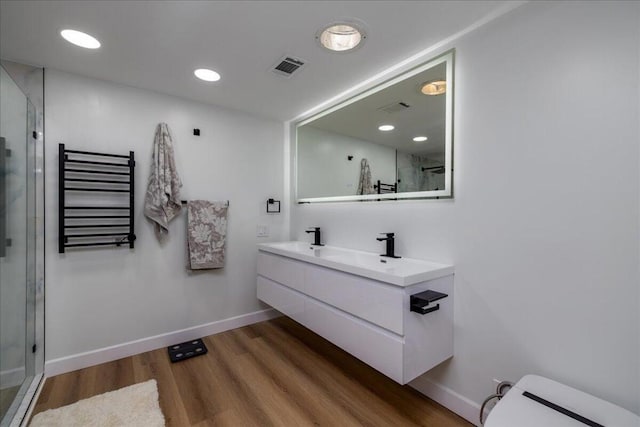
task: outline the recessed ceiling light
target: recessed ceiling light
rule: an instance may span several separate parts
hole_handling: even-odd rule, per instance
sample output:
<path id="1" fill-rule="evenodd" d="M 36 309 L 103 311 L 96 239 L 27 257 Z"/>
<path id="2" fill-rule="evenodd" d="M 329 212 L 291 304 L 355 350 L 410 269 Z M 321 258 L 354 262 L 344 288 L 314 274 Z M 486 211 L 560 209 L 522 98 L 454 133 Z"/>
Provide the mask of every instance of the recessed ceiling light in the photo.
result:
<path id="1" fill-rule="evenodd" d="M 316 38 L 323 47 L 329 50 L 339 52 L 343 52 L 351 50 L 359 46 L 366 39 L 366 35 L 363 30 L 359 28 L 352 23 L 333 23 L 316 34 Z"/>
<path id="2" fill-rule="evenodd" d="M 426 95 L 438 95 L 442 94 L 446 92 L 446 80 L 435 80 L 428 82 L 424 83 L 421 87 L 421 92 Z"/>
<path id="3" fill-rule="evenodd" d="M 60 34 L 63 38 L 69 42 L 77 46 L 89 49 L 96 49 L 100 47 L 101 43 L 97 39 L 90 35 L 76 30 L 69 29 L 65 29 L 60 32 Z"/>
<path id="4" fill-rule="evenodd" d="M 422 142 L 427 141 L 428 138 L 425 136 L 416 136 L 418 137 L 414 137 L 413 140 L 415 142 Z"/>
<path id="5" fill-rule="evenodd" d="M 395 127 L 392 125 L 382 125 L 377 128 L 381 131 L 390 131 L 394 129 Z"/>
<path id="6" fill-rule="evenodd" d="M 218 81 L 221 77 L 219 73 L 210 69 L 196 69 L 194 72 L 195 76 L 202 80 L 210 82 Z"/>

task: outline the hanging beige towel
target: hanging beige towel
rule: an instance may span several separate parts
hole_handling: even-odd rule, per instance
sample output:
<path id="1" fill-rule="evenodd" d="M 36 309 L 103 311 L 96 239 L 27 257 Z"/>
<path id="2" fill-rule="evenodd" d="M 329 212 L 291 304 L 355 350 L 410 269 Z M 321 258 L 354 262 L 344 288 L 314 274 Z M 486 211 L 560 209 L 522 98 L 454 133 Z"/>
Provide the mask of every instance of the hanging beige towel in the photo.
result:
<path id="1" fill-rule="evenodd" d="M 195 200 L 188 203 L 187 236 L 189 268 L 193 270 L 198 269 L 204 269 L 223 268 L 225 259 L 225 246 L 227 223 L 228 202 L 212 202 L 201 200 Z"/>
<path id="2" fill-rule="evenodd" d="M 159 123 L 155 134 L 151 169 L 145 198 L 144 215 L 153 222 L 157 238 L 162 241 L 168 233 L 168 224 L 181 211 L 180 189 L 182 185 L 176 168 L 171 133 L 166 123 Z"/>
<path id="3" fill-rule="evenodd" d="M 361 167 L 358 186 L 357 193 L 355 194 L 361 195 L 365 195 L 374 193 L 373 188 L 370 166 L 367 159 L 363 158 L 361 161 Z"/>

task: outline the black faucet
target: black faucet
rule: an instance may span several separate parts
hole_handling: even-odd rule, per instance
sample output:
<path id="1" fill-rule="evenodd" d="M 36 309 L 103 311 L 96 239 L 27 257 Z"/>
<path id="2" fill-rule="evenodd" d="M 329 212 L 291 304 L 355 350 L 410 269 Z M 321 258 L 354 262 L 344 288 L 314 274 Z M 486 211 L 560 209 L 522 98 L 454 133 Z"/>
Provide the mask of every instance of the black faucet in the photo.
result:
<path id="1" fill-rule="evenodd" d="M 381 254 L 380 256 L 392 258 L 401 258 L 400 256 L 396 256 L 394 252 L 395 252 L 395 240 L 394 233 L 380 233 L 386 235 L 386 237 L 384 238 L 376 238 L 377 241 L 386 241 L 386 252 L 385 254 Z"/>
<path id="2" fill-rule="evenodd" d="M 318 246 L 324 246 L 321 242 L 321 234 L 320 227 L 314 227 L 310 229 L 305 231 L 307 233 L 314 233 L 314 243 L 311 245 Z"/>

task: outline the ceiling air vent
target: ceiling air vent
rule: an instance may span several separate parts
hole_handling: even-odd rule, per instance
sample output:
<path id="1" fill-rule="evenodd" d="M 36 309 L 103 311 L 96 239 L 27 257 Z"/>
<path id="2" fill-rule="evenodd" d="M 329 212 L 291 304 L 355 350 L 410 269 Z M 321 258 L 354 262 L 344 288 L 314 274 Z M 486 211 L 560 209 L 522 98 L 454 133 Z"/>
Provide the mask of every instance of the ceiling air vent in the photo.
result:
<path id="1" fill-rule="evenodd" d="M 406 110 L 406 109 L 410 108 L 410 105 L 404 102 L 400 101 L 397 101 L 379 108 L 377 110 L 382 111 L 391 114 L 391 113 L 395 113 Z"/>
<path id="2" fill-rule="evenodd" d="M 277 74 L 287 77 L 291 77 L 295 72 L 300 70 L 305 64 L 304 60 L 290 56 L 285 56 L 273 67 L 272 71 Z"/>

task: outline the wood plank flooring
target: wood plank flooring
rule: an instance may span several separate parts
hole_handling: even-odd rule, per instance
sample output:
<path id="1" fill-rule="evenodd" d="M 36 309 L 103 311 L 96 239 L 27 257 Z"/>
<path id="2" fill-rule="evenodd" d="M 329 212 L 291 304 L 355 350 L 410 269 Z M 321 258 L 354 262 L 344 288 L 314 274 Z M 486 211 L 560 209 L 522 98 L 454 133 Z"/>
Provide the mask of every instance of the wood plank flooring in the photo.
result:
<path id="1" fill-rule="evenodd" d="M 399 385 L 324 339 L 286 317 L 282 317 L 204 338 L 209 354 L 173 364 L 169 362 L 166 349 L 160 349 L 47 379 L 33 413 L 70 404 L 82 399 L 155 378 L 158 384 L 160 404 L 168 426 L 186 427 L 225 426 L 429 426 L 442 427 L 471 425 L 463 419 L 409 387 Z"/>

